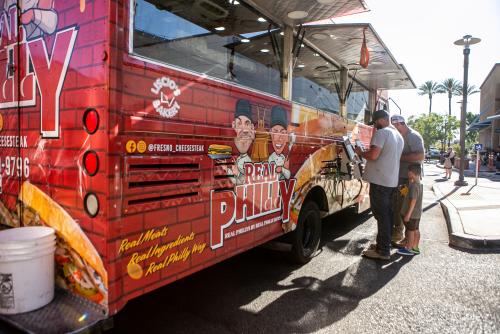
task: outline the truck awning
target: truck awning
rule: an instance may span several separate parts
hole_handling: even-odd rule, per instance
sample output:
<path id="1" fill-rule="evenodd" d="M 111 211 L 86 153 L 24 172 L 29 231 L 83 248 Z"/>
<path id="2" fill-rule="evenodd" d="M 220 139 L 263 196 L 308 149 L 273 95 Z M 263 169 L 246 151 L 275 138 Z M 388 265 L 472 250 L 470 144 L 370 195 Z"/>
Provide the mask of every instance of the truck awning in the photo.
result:
<path id="1" fill-rule="evenodd" d="M 264 14 L 278 22 L 283 22 L 290 25 L 295 25 L 307 22 L 311 22 L 344 16 L 365 12 L 369 10 L 364 0 L 277 0 L 273 1 L 265 0 L 252 0 L 246 2 L 250 5 L 259 8 Z"/>
<path id="2" fill-rule="evenodd" d="M 382 90 L 407 89 L 412 89 L 416 88 L 415 84 L 408 73 L 405 67 L 397 62 L 391 53 L 370 24 L 362 23 L 354 24 L 334 24 L 306 25 L 302 28 L 306 30 L 304 39 L 329 58 L 336 62 L 336 65 L 351 68 L 353 64 L 359 64 L 364 30 L 370 57 L 369 65 L 367 69 L 361 69 L 357 72 L 356 79 L 363 85 L 370 89 Z M 308 73 L 311 77 L 318 76 L 320 69 L 316 68 L 310 68 Z"/>

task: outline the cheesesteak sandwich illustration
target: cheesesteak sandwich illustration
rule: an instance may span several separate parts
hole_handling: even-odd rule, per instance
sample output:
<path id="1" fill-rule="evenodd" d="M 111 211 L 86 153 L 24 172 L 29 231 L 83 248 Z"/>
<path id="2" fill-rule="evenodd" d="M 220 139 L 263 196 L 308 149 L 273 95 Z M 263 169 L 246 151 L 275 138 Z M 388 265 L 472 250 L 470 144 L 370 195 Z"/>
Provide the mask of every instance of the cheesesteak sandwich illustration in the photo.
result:
<path id="1" fill-rule="evenodd" d="M 56 282 L 60 286 L 97 303 L 106 304 L 107 300 L 107 273 L 104 267 L 102 260 L 94 246 L 73 218 L 58 204 L 37 187 L 27 181 L 22 184 L 19 198 L 23 205 L 18 207 L 19 217 L 23 216 L 24 225 L 43 225 L 51 227 L 57 232 L 57 242 L 55 255 L 56 265 Z"/>

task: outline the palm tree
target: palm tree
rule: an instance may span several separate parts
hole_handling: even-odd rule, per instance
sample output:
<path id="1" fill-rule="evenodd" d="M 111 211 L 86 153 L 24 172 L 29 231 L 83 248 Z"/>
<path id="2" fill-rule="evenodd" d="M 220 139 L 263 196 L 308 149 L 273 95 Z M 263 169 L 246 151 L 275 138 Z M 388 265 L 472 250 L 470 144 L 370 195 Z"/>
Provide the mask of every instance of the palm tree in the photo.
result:
<path id="1" fill-rule="evenodd" d="M 429 99 L 429 115 L 431 114 L 432 106 L 432 98 L 434 94 L 440 93 L 440 90 L 438 89 L 438 85 L 436 82 L 430 81 L 426 81 L 425 83 L 421 85 L 418 89 L 419 89 L 418 95 L 428 95 Z"/>
<path id="2" fill-rule="evenodd" d="M 446 93 L 448 94 L 449 104 L 449 116 L 451 116 L 451 104 L 452 96 L 454 96 L 461 95 L 459 91 L 458 90 L 460 89 L 461 85 L 460 81 L 457 80 L 452 78 L 447 78 L 449 79 L 445 79 L 442 83 L 438 85 L 439 92 L 442 93 Z"/>
<path id="3" fill-rule="evenodd" d="M 467 96 L 469 96 L 481 92 L 474 86 L 476 85 L 468 85 L 467 90 Z M 463 96 L 463 86 L 461 82 L 457 88 L 457 96 Z"/>
<path id="4" fill-rule="evenodd" d="M 442 83 L 438 85 L 439 93 L 446 93 L 448 94 L 449 106 L 449 112 L 448 116 L 451 117 L 451 101 L 453 96 L 460 95 L 458 91 L 460 87 L 460 81 L 457 80 L 452 78 L 447 78 L 449 79 L 445 79 Z M 448 138 L 448 143 L 447 143 L 449 148 L 450 146 L 450 140 L 448 137 L 447 132 L 447 126 L 445 126 L 445 138 Z M 446 123 L 449 120 L 447 119 Z"/>

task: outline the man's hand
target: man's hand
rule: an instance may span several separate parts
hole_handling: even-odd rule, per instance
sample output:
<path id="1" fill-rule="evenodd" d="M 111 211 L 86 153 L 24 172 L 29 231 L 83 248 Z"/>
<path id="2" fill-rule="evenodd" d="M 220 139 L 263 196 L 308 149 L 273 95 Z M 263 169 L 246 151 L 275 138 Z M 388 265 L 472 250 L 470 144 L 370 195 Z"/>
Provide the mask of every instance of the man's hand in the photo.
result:
<path id="1" fill-rule="evenodd" d="M 289 169 L 290 163 L 288 158 L 287 158 L 284 163 L 284 165 L 283 165 L 285 169 Z"/>
<path id="2" fill-rule="evenodd" d="M 405 223 L 408 223 L 410 220 L 411 216 L 407 214 L 403 217 L 405 218 L 403 219 Z"/>

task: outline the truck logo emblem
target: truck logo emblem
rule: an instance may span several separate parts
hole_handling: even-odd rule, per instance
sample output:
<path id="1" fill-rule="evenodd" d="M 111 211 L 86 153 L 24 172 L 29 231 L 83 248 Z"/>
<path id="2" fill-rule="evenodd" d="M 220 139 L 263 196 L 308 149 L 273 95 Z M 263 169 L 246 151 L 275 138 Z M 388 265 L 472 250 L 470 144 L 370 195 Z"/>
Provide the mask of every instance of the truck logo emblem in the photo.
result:
<path id="1" fill-rule="evenodd" d="M 176 83 L 171 79 L 167 77 L 157 78 L 152 87 L 151 92 L 159 97 L 152 102 L 154 109 L 163 117 L 167 118 L 171 118 L 175 116 L 178 112 L 180 108 L 176 98 L 180 96 L 181 92 Z"/>

